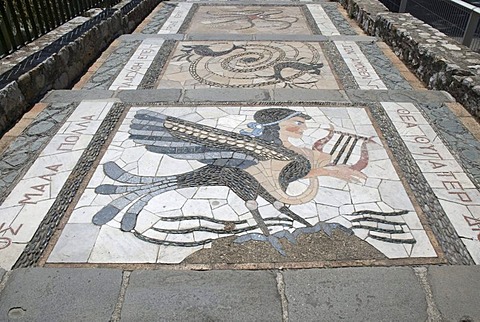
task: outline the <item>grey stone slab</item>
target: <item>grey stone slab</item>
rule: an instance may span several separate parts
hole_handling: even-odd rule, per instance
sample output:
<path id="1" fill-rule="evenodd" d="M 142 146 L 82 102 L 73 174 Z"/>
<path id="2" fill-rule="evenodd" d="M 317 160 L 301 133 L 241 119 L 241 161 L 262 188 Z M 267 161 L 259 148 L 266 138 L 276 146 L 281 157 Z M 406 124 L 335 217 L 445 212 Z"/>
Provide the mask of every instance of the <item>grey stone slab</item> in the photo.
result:
<path id="1" fill-rule="evenodd" d="M 364 102 L 401 102 L 424 103 L 441 103 L 454 101 L 450 95 L 442 91 L 430 91 L 392 90 L 346 90 L 347 95 L 351 101 L 359 103 Z"/>
<path id="2" fill-rule="evenodd" d="M 102 90 L 56 90 L 49 93 L 41 102 L 47 103 L 66 102 L 79 102 L 83 100 L 91 100 L 108 99 L 113 97 L 114 92 L 110 91 Z"/>
<path id="3" fill-rule="evenodd" d="M 0 282 L 6 272 L 4 269 L 0 268 Z"/>
<path id="4" fill-rule="evenodd" d="M 134 90 L 136 91 L 128 90 L 124 90 L 120 91 L 116 94 L 116 98 L 119 98 L 122 102 L 134 104 L 139 103 L 165 102 L 178 102 L 181 96 L 182 92 L 180 89 L 144 89 L 142 90 Z"/>
<path id="5" fill-rule="evenodd" d="M 378 38 L 369 36 L 364 36 L 346 35 L 336 35 L 332 36 L 328 36 L 329 40 L 334 41 L 345 41 L 364 42 L 375 42 L 379 39 Z"/>
<path id="6" fill-rule="evenodd" d="M 131 276 L 121 314 L 122 321 L 282 321 L 281 300 L 277 290 L 275 274 L 268 271 L 207 271 L 203 272 L 187 271 L 134 271 Z"/>
<path id="7" fill-rule="evenodd" d="M 343 95 L 341 91 L 337 90 L 319 90 L 297 89 L 272 89 L 273 97 L 273 101 L 299 101 L 303 102 L 312 101 L 321 101 L 348 102 L 348 99 Z"/>
<path id="8" fill-rule="evenodd" d="M 119 37 L 120 40 L 125 41 L 136 41 L 141 40 L 139 41 L 148 40 L 179 40 L 183 40 L 185 36 L 184 34 L 144 34 L 137 33 L 133 34 L 126 34 Z"/>
<path id="9" fill-rule="evenodd" d="M 245 89 L 223 88 L 215 88 L 213 89 L 189 89 L 185 90 L 183 100 L 186 102 L 205 101 L 218 102 L 247 102 L 270 101 L 270 95 L 268 90 L 256 89 Z"/>
<path id="10" fill-rule="evenodd" d="M 289 320 L 294 321 L 427 321 L 427 306 L 424 292 L 411 268 L 342 268 L 342 269 L 289 271 L 284 273 L 285 288 L 288 304 Z"/>
<path id="11" fill-rule="evenodd" d="M 431 287 L 435 303 L 446 321 L 480 321 L 480 266 L 445 266 L 441 267 L 428 267 L 428 277 Z"/>
<path id="12" fill-rule="evenodd" d="M 120 291 L 122 276 L 122 270 L 106 269 L 29 268 L 16 270 L 12 272 L 0 297 L 0 321 L 12 321 L 16 320 L 29 321 L 109 321 L 114 310 Z"/>

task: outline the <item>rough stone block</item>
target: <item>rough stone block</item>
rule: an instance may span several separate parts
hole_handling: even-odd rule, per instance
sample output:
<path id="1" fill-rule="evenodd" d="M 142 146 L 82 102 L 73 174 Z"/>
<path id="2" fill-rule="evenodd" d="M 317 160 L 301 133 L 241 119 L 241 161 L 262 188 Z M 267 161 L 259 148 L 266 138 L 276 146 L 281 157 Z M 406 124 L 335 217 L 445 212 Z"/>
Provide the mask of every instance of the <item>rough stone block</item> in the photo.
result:
<path id="1" fill-rule="evenodd" d="M 336 90 L 314 90 L 314 91 L 306 89 L 272 89 L 273 97 L 273 101 L 299 102 L 316 101 L 346 102 L 347 100 L 340 91 Z"/>
<path id="2" fill-rule="evenodd" d="M 411 268 L 371 268 L 347 268 L 343 269 L 288 271 L 284 273 L 284 277 L 290 321 L 420 321 L 427 321 L 427 306 L 424 292 Z"/>
<path id="3" fill-rule="evenodd" d="M 201 101 L 222 102 L 247 102 L 270 101 L 270 95 L 268 90 L 256 89 L 240 89 L 224 88 L 220 89 L 214 88 L 216 89 L 193 89 L 185 90 L 184 101 L 189 102 Z"/>
<path id="4" fill-rule="evenodd" d="M 125 90 L 119 91 L 116 95 L 122 102 L 127 103 L 133 104 L 161 102 L 179 102 L 181 95 L 181 89 L 169 89 L 155 90 L 145 89 L 143 90 L 134 90 L 136 91 L 129 90 Z"/>
<path id="5" fill-rule="evenodd" d="M 280 298 L 278 293 L 274 273 L 267 271 L 209 271 L 205 272 L 183 271 L 159 271 L 134 271 L 130 278 L 121 315 L 123 321 L 282 321 L 282 314 Z"/>
<path id="6" fill-rule="evenodd" d="M 76 91 L 68 90 L 56 90 L 51 92 L 41 101 L 45 103 L 66 102 L 79 102 L 83 100 L 91 100 L 108 99 L 112 97 L 114 93 L 110 91 L 98 90 L 74 90 Z"/>
<path id="7" fill-rule="evenodd" d="M 428 276 L 435 302 L 446 321 L 480 321 L 480 266 L 445 266 L 441 267 L 429 267 L 428 272 Z"/>
<path id="8" fill-rule="evenodd" d="M 0 89 L 0 136 L 4 134 L 23 114 L 27 108 L 28 104 L 26 101 L 24 96 L 18 86 L 17 82 L 13 82 Z"/>
<path id="9" fill-rule="evenodd" d="M 110 269 L 66 269 L 44 268 L 18 269 L 12 272 L 0 297 L 0 321 L 9 321 L 15 318 L 25 321 L 109 321 L 111 317 L 119 295 L 122 279 L 122 271 Z"/>

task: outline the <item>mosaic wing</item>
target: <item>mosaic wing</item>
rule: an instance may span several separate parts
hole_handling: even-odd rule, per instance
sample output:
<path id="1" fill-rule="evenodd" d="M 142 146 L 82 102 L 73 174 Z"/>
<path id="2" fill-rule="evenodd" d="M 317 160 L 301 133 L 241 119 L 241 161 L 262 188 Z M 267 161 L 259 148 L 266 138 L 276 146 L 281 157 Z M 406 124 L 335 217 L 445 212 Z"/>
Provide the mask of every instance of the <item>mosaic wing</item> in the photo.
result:
<path id="1" fill-rule="evenodd" d="M 261 160 L 277 159 L 282 160 L 294 160 L 297 154 L 290 150 L 278 145 L 272 144 L 262 140 L 200 124 L 146 110 L 140 110 L 135 115 L 130 128 L 130 137 L 136 144 L 144 144 L 148 151 L 168 155 L 174 158 L 188 160 L 196 160 L 204 163 L 225 166 L 231 166 L 245 168 L 254 164 Z"/>

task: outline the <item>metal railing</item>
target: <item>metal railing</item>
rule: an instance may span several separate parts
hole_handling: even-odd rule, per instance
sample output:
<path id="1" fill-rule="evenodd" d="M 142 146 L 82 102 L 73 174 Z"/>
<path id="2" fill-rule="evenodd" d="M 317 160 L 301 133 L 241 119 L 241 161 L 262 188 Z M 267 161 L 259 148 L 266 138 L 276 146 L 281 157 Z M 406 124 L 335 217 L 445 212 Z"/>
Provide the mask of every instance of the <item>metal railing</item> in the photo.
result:
<path id="1" fill-rule="evenodd" d="M 388 9 L 394 12 L 407 12 L 419 19 L 434 27 L 454 39 L 476 51 L 480 51 L 480 8 L 460 0 L 380 0 Z"/>
<path id="2" fill-rule="evenodd" d="M 120 2 L 120 0 L 0 0 L 0 58 L 13 52 L 19 48 L 45 34 L 71 19 L 84 13 L 88 10 L 94 8 L 108 8 Z"/>

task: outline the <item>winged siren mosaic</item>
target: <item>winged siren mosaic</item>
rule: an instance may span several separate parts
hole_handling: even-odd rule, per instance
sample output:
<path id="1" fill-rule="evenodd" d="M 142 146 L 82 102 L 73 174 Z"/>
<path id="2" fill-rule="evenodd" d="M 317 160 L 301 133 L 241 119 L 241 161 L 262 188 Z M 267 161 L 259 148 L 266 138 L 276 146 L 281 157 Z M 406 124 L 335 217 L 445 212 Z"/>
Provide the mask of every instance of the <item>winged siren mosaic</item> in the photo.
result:
<path id="1" fill-rule="evenodd" d="M 348 228 L 340 223 L 322 221 L 317 214 L 297 213 L 290 208 L 312 202 L 322 187 L 318 184 L 322 177 L 329 177 L 351 183 L 363 184 L 368 177 L 362 172 L 369 164 L 369 145 L 376 144 L 372 138 L 338 131 L 331 124 L 326 131 L 326 136 L 319 138 L 310 148 L 294 145 L 294 141 L 302 138 L 311 117 L 304 112 L 286 108 L 266 108 L 254 112 L 252 121 L 243 129 L 233 132 L 148 110 L 137 110 L 130 125 L 129 138 L 139 145 L 144 145 L 149 152 L 187 162 L 193 160 L 203 164 L 192 171 L 166 176 L 142 176 L 123 170 L 117 163 L 110 161 L 103 164 L 103 171 L 114 183 L 101 184 L 94 190 L 97 194 L 114 196 L 112 201 L 95 214 L 92 221 L 96 225 L 104 225 L 120 216 L 120 229 L 146 242 L 167 246 L 192 247 L 211 244 L 216 238 L 237 235 L 236 243 L 242 243 L 252 240 L 269 242 L 281 255 L 286 255 L 278 239 L 285 238 L 294 244 L 298 235 L 322 231 L 330 235 L 335 228 L 353 234 L 354 229 L 366 229 L 369 237 L 387 243 L 413 244 L 417 242 L 402 218 L 409 210 L 398 210 L 387 212 L 368 210 L 354 211 L 347 215 L 352 225 Z M 200 187 L 226 187 L 243 201 L 251 221 L 241 217 L 226 219 L 216 218 L 210 213 L 192 215 L 186 212 L 166 215 L 157 212 L 158 220 L 150 229 L 162 236 L 157 238 L 136 229 L 137 219 L 151 200 L 170 191 Z M 276 210 L 276 215 L 262 213 L 258 200 L 265 201 Z M 292 194 L 289 190 L 290 186 L 301 181 L 305 187 L 300 193 Z M 181 238 L 191 233 L 197 233 L 195 240 Z M 197 223 L 182 228 L 181 223 L 188 221 Z M 172 223 L 177 223 L 176 228 L 170 228 Z"/>

